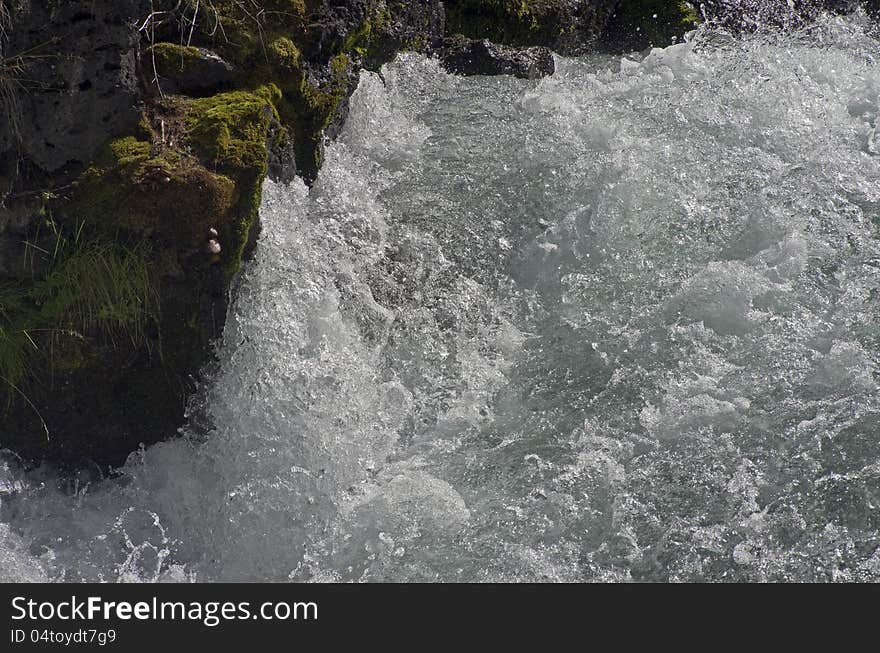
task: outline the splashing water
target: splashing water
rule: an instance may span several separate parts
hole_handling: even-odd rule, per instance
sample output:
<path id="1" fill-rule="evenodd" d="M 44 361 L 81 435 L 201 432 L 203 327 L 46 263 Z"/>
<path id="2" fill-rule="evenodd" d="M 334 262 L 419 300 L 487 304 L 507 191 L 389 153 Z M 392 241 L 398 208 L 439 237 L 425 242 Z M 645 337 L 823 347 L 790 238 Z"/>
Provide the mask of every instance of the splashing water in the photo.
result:
<path id="1" fill-rule="evenodd" d="M 10 460 L 0 471 L 0 572 L 11 580 L 478 580 L 880 580 L 880 398 L 878 394 L 880 279 L 880 175 L 878 43 L 859 14 L 776 34 L 737 37 L 704 28 L 686 42 L 637 58 L 560 60 L 556 75 L 541 81 L 450 77 L 433 61 L 405 55 L 377 75 L 364 73 L 347 123 L 314 188 L 266 183 L 258 254 L 244 272 L 219 351 L 221 366 L 199 400 L 188 435 L 134 455 L 119 478 L 90 483 L 59 479 L 49 470 L 24 473 Z"/>

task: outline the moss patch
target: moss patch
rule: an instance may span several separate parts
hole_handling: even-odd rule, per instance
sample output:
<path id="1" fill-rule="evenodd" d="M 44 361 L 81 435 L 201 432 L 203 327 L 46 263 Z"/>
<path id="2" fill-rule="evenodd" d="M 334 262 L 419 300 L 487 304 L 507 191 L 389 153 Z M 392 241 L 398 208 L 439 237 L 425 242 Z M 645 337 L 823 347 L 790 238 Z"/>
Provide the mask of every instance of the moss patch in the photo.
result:
<path id="1" fill-rule="evenodd" d="M 279 71 L 283 74 L 296 74 L 301 68 L 301 51 L 288 36 L 280 36 L 271 42 L 268 49 L 269 53 L 269 64 L 275 69 Z"/>
<path id="2" fill-rule="evenodd" d="M 243 253 L 250 240 L 250 231 L 258 216 L 263 180 L 268 172 L 269 145 L 279 145 L 287 140 L 287 133 L 281 126 L 279 114 L 276 105 L 282 98 L 281 90 L 273 83 L 251 91 L 237 91 L 221 94 L 208 98 L 188 101 L 185 110 L 188 143 L 199 158 L 225 178 L 234 180 L 236 191 L 235 203 L 230 207 L 234 219 L 231 224 L 222 224 L 221 237 L 225 247 L 224 268 L 233 274 L 239 267 Z"/>
<path id="3" fill-rule="evenodd" d="M 116 139 L 109 142 L 79 180 L 68 214 L 78 216 L 105 234 L 125 235 L 156 240 L 164 253 L 175 252 L 180 264 L 203 253 L 209 229 L 217 229 L 222 247 L 220 258 L 224 270 L 230 275 L 238 269 L 258 213 L 263 180 L 268 170 L 269 148 L 283 146 L 289 138 L 281 123 L 276 104 L 283 104 L 281 90 L 272 83 L 251 91 L 239 90 L 198 99 L 175 97 L 164 101 L 162 116 L 143 121 L 143 134 Z"/>
<path id="4" fill-rule="evenodd" d="M 216 165 L 235 169 L 252 168 L 263 168 L 267 163 L 266 138 L 270 125 L 280 122 L 275 104 L 281 97 L 281 90 L 276 85 L 267 85 L 252 91 L 236 91 L 190 101 L 186 107 L 185 119 L 188 130 L 189 143 L 203 159 Z"/>
<path id="5" fill-rule="evenodd" d="M 233 220 L 232 209 L 236 199 L 235 182 L 227 176 L 210 171 L 195 158 L 181 151 L 152 144 L 134 137 L 126 137 L 109 142 L 98 158 L 83 174 L 69 212 L 106 234 L 130 234 L 137 238 L 151 237 L 168 244 L 170 248 L 185 252 L 200 247 L 208 228 L 228 224 Z"/>
<path id="6" fill-rule="evenodd" d="M 165 42 L 160 42 L 148 48 L 147 55 L 155 64 L 157 73 L 164 77 L 171 77 L 190 70 L 200 62 L 202 55 L 198 48 Z"/>

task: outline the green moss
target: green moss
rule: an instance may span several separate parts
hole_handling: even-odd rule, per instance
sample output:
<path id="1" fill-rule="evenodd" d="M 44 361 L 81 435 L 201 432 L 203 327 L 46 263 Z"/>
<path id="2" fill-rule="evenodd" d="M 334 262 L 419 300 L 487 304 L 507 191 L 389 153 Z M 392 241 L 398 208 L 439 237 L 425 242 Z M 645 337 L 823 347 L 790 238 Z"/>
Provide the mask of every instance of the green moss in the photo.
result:
<path id="1" fill-rule="evenodd" d="M 71 206 L 67 207 L 68 213 L 86 221 L 100 232 L 115 238 L 123 232 L 136 239 L 149 237 L 167 242 L 170 249 L 184 254 L 203 246 L 208 227 L 231 231 L 234 220 L 234 205 L 237 200 L 236 182 L 227 175 L 207 169 L 197 158 L 182 151 L 165 147 L 156 147 L 132 136 L 109 142 L 95 161 L 80 178 Z"/>
<path id="2" fill-rule="evenodd" d="M 368 70 L 378 71 L 385 63 L 390 61 L 401 51 L 408 50 L 422 52 L 428 51 L 430 26 L 426 23 L 418 24 L 422 17 L 411 13 L 410 3 L 399 0 L 372 0 L 367 3 L 366 17 L 363 22 L 348 33 L 338 52 L 357 57 L 359 65 Z"/>
<path id="3" fill-rule="evenodd" d="M 263 178 L 267 175 L 270 137 L 282 143 L 287 137 L 281 125 L 276 104 L 283 98 L 280 89 L 272 83 L 251 91 L 235 91 L 190 101 L 186 109 L 185 118 L 189 143 L 198 156 L 209 165 L 235 181 L 237 201 L 231 210 L 235 216 L 233 228 L 225 237 L 226 254 L 223 266 L 231 273 L 238 269 L 243 253 L 250 239 L 250 230 L 258 215 Z"/>
<path id="4" fill-rule="evenodd" d="M 185 25 L 188 36 L 192 27 L 193 44 L 207 47 L 217 52 L 225 59 L 247 69 L 260 60 L 265 61 L 269 45 L 276 37 L 299 35 L 303 32 L 309 10 L 305 0 L 260 0 L 259 6 L 239 0 L 213 0 L 208 3 L 202 2 L 195 27 L 189 24 Z M 167 21 L 167 32 L 160 33 L 160 38 L 173 42 L 179 39 L 180 26 L 173 21 Z M 177 1 L 167 0 L 170 10 Z M 193 16 L 195 11 L 191 10 L 186 15 Z"/>
<path id="5" fill-rule="evenodd" d="M 301 52 L 291 39 L 285 36 L 281 36 L 272 41 L 268 48 L 270 64 L 277 69 L 286 73 L 293 73 L 300 70 Z"/>
<path id="6" fill-rule="evenodd" d="M 188 70 L 203 57 L 197 47 L 184 46 L 167 42 L 159 42 L 148 49 L 147 54 L 155 64 L 157 73 L 164 77 L 172 77 Z"/>
<path id="7" fill-rule="evenodd" d="M 677 4 L 682 20 L 687 26 L 695 27 L 700 23 L 700 18 L 695 6 L 691 2 L 684 0 L 679 0 Z"/>
<path id="8" fill-rule="evenodd" d="M 281 98 L 281 92 L 276 85 L 267 85 L 252 91 L 234 91 L 191 101 L 187 109 L 185 118 L 190 142 L 199 154 L 215 164 L 237 168 L 265 168 L 268 158 L 266 143 L 267 133 L 270 125 L 280 120 L 274 104 Z"/>
<path id="9" fill-rule="evenodd" d="M 195 254 L 199 260 L 211 261 L 203 252 L 209 227 L 218 230 L 222 246 L 221 263 L 228 274 L 235 273 L 251 237 L 250 230 L 257 217 L 263 180 L 268 171 L 269 146 L 283 143 L 287 137 L 275 106 L 281 99 L 281 91 L 271 83 L 251 91 L 234 91 L 200 99 L 174 98 L 166 101 L 162 123 L 175 133 L 176 146 L 163 145 L 159 134 L 152 134 L 151 142 L 132 135 L 110 141 L 81 177 L 70 212 L 81 217 L 106 234 L 130 233 L 137 238 L 148 237 L 162 241 L 166 250 L 178 253 L 182 260 Z"/>
<path id="10" fill-rule="evenodd" d="M 330 62 L 330 67 L 332 74 L 332 87 L 337 96 L 343 91 L 347 80 L 347 76 L 351 67 L 351 58 L 344 52 L 333 57 Z"/>
<path id="11" fill-rule="evenodd" d="M 311 61 L 304 67 L 303 52 L 316 52 L 327 27 L 312 19 L 325 6 L 317 0 L 260 0 L 260 11 L 252 11 L 250 5 L 239 0 L 214 0 L 203 7 L 192 33 L 192 45 L 208 48 L 233 64 L 236 72 L 233 84 L 239 90 L 192 104 L 187 125 L 190 144 L 201 159 L 210 167 L 254 170 L 265 155 L 265 149 L 255 136 L 266 131 L 264 121 L 253 111 L 270 105 L 276 109 L 284 132 L 292 137 L 298 171 L 308 182 L 314 178 L 320 163 L 324 129 L 330 124 L 347 92 L 350 55 L 359 54 L 362 60 L 389 59 L 394 52 L 378 52 L 386 40 L 384 36 L 393 20 L 391 7 L 403 3 L 369 0 L 365 20 L 349 33 L 328 58 L 324 69 L 320 62 Z M 170 19 L 158 37 L 171 43 L 156 45 L 154 50 L 160 74 L 172 65 L 179 67 L 199 51 L 173 44 L 179 37 L 180 26 Z M 260 88 L 278 88 L 281 98 L 252 97 L 261 94 Z M 237 126 L 252 124 L 251 133 L 236 135 Z M 175 3 L 169 1 L 169 7 L 157 5 L 157 9 L 172 9 Z"/>
<path id="12" fill-rule="evenodd" d="M 359 27 L 348 34 L 340 49 L 341 53 L 356 53 L 363 58 L 369 59 L 374 50 L 380 46 L 379 42 L 383 34 L 391 24 L 393 18 L 390 10 L 385 2 L 373 2 L 369 5 L 366 18 Z"/>
<path id="13" fill-rule="evenodd" d="M 138 140 L 136 137 L 124 137 L 110 142 L 110 151 L 117 163 L 122 164 L 130 163 L 149 158 L 151 149 L 150 143 Z"/>

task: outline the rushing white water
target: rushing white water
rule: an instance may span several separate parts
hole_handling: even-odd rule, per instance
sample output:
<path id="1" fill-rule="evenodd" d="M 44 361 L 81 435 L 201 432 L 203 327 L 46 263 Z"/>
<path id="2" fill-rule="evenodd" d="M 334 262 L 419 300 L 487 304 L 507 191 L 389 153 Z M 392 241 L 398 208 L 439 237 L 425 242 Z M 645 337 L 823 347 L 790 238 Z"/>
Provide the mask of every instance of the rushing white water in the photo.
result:
<path id="1" fill-rule="evenodd" d="M 267 183 L 262 211 L 263 230 L 255 259 L 244 272 L 220 350 L 220 368 L 194 408 L 186 437 L 152 447 L 129 460 L 121 477 L 98 482 L 59 481 L 49 469 L 25 474 L 10 460 L 0 473 L 0 571 L 6 578 L 76 580 L 474 580 L 880 580 L 880 295 L 880 172 L 878 43 L 860 17 L 825 19 L 798 32 L 733 38 L 706 29 L 684 43 L 637 58 L 560 60 L 558 74 L 541 81 L 450 77 L 433 61 L 406 55 L 377 75 L 364 73 L 347 125 L 313 189 Z"/>

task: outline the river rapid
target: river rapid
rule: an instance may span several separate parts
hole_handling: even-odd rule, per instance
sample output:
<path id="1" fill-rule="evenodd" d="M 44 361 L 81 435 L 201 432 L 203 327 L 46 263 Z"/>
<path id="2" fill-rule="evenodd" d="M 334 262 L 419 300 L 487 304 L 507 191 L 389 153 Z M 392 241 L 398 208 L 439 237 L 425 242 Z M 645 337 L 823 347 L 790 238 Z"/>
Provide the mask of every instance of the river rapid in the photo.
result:
<path id="1" fill-rule="evenodd" d="M 62 477 L 48 467 L 24 472 L 12 455 L 0 461 L 0 575 L 4 580 L 119 581 L 880 581 L 880 135 L 880 44 L 868 21 L 860 14 L 738 36 L 705 26 L 681 43 L 636 56 L 558 59 L 556 74 L 540 81 L 448 75 L 435 60 L 404 54 L 377 74 L 364 72 L 341 137 L 331 145 L 316 185 L 265 183 L 257 253 L 241 275 L 211 378 L 193 403 L 183 435 L 134 454 L 117 477 Z"/>

